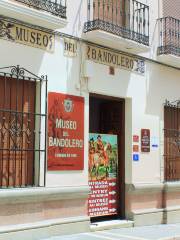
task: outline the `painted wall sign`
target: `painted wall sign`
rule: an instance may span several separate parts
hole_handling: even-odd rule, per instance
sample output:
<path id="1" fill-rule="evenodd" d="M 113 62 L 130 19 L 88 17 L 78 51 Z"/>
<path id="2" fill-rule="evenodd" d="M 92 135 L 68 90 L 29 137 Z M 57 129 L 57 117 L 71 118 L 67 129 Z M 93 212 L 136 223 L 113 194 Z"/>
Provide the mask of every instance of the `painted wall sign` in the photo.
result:
<path id="1" fill-rule="evenodd" d="M 133 152 L 139 152 L 139 145 L 133 145 Z"/>
<path id="2" fill-rule="evenodd" d="M 141 129 L 141 152 L 150 152 L 150 130 L 148 129 Z"/>
<path id="3" fill-rule="evenodd" d="M 117 137 L 116 135 L 102 134 L 90 134 L 89 137 L 89 184 L 91 191 L 89 195 L 88 202 L 88 215 L 92 217 L 102 216 L 109 215 L 113 215 L 117 214 L 118 201 L 117 194 L 118 189 L 117 182 L 117 166 L 118 162 Z"/>
<path id="4" fill-rule="evenodd" d="M 133 142 L 139 142 L 139 136 L 137 135 L 133 135 Z"/>
<path id="5" fill-rule="evenodd" d="M 74 57 L 77 56 L 77 41 L 73 39 L 68 38 L 64 38 L 64 56 L 70 57 Z"/>
<path id="6" fill-rule="evenodd" d="M 54 50 L 55 42 L 55 38 L 54 34 L 50 34 L 42 31 L 33 29 L 19 24 L 9 22 L 5 20 L 0 19 L 0 38 L 18 43 L 45 50 L 49 52 L 53 52 Z"/>
<path id="7" fill-rule="evenodd" d="M 143 74 L 145 73 L 145 61 L 141 59 L 131 57 L 127 55 L 120 54 L 115 52 L 109 51 L 105 49 L 96 47 L 89 45 L 87 45 L 86 56 L 87 59 L 102 64 L 114 67 L 121 68 L 125 69 L 129 71 L 133 71 L 138 73 Z"/>
<path id="8" fill-rule="evenodd" d="M 52 171 L 56 170 L 83 170 L 84 166 L 84 98 L 82 97 L 74 96 L 63 94 L 51 92 L 48 95 L 48 170 Z"/>

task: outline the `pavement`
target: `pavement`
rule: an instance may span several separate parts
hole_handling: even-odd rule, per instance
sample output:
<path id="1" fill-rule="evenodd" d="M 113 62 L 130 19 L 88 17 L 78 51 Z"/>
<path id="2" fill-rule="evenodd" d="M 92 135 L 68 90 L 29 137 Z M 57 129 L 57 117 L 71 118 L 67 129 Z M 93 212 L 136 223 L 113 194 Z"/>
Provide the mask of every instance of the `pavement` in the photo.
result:
<path id="1" fill-rule="evenodd" d="M 180 224 L 165 224 L 163 225 L 159 225 L 149 226 L 139 227 L 123 228 L 107 230 L 92 232 L 83 233 L 70 235 L 53 237 L 43 240 L 180 240 Z"/>

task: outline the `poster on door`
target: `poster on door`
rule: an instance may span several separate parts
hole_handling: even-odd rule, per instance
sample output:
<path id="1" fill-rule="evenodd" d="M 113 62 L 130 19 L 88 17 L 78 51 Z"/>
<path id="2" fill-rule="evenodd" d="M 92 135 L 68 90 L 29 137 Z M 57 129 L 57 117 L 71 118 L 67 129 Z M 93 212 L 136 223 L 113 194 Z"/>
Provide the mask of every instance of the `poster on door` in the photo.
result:
<path id="1" fill-rule="evenodd" d="M 71 170 L 83 170 L 84 166 L 84 98 L 82 97 L 65 94 L 50 92 L 48 95 L 48 171 Z"/>
<path id="2" fill-rule="evenodd" d="M 94 217 L 110 215 L 117 215 L 117 207 L 118 206 L 117 199 L 117 179 L 118 157 L 118 150 L 117 135 L 90 133 L 89 136 L 89 180 L 90 192 L 88 200 L 88 214 L 90 217 Z"/>

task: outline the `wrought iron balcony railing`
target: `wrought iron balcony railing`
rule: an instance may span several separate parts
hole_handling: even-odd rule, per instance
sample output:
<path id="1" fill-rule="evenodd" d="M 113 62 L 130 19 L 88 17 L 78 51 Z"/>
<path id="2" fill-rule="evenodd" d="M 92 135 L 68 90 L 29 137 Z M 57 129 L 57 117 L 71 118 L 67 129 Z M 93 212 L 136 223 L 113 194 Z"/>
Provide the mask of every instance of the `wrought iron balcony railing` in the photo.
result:
<path id="1" fill-rule="evenodd" d="M 88 17 L 87 21 L 84 26 L 84 32 L 86 32 L 99 29 L 128 39 L 136 41 L 145 45 L 149 45 L 149 6 L 135 0 L 88 0 Z"/>
<path id="2" fill-rule="evenodd" d="M 160 34 L 159 40 L 158 55 L 165 54 L 172 54 L 178 56 L 180 56 L 180 20 L 172 17 L 163 17 L 165 18 L 161 18 L 158 20 L 159 26 L 159 36 Z"/>
<path id="3" fill-rule="evenodd" d="M 48 12 L 54 15 L 62 18 L 66 18 L 66 0 L 14 0 L 16 1 L 24 4 L 30 7 L 32 7 L 36 9 Z"/>

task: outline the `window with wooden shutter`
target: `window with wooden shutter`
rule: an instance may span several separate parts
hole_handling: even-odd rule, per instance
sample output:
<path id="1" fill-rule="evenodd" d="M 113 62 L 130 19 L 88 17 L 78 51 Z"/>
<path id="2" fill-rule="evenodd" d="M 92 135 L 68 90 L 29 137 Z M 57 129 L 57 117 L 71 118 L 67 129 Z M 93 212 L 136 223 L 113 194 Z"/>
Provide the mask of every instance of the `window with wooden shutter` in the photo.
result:
<path id="1" fill-rule="evenodd" d="M 41 149 L 40 143 L 41 133 L 41 121 L 44 116 L 37 112 L 37 109 L 41 110 L 41 101 L 39 101 L 41 93 L 41 88 L 38 87 L 39 83 L 39 79 L 24 76 L 25 70 L 24 72 L 17 68 L 13 68 L 17 70 L 12 73 L 14 74 L 5 73 L 1 73 L 0 80 L 0 152 L 0 187 L 17 187 L 34 186 L 39 184 L 35 175 L 37 171 L 37 161 L 40 161 L 40 156 L 41 150 L 44 154 L 46 149 Z"/>

